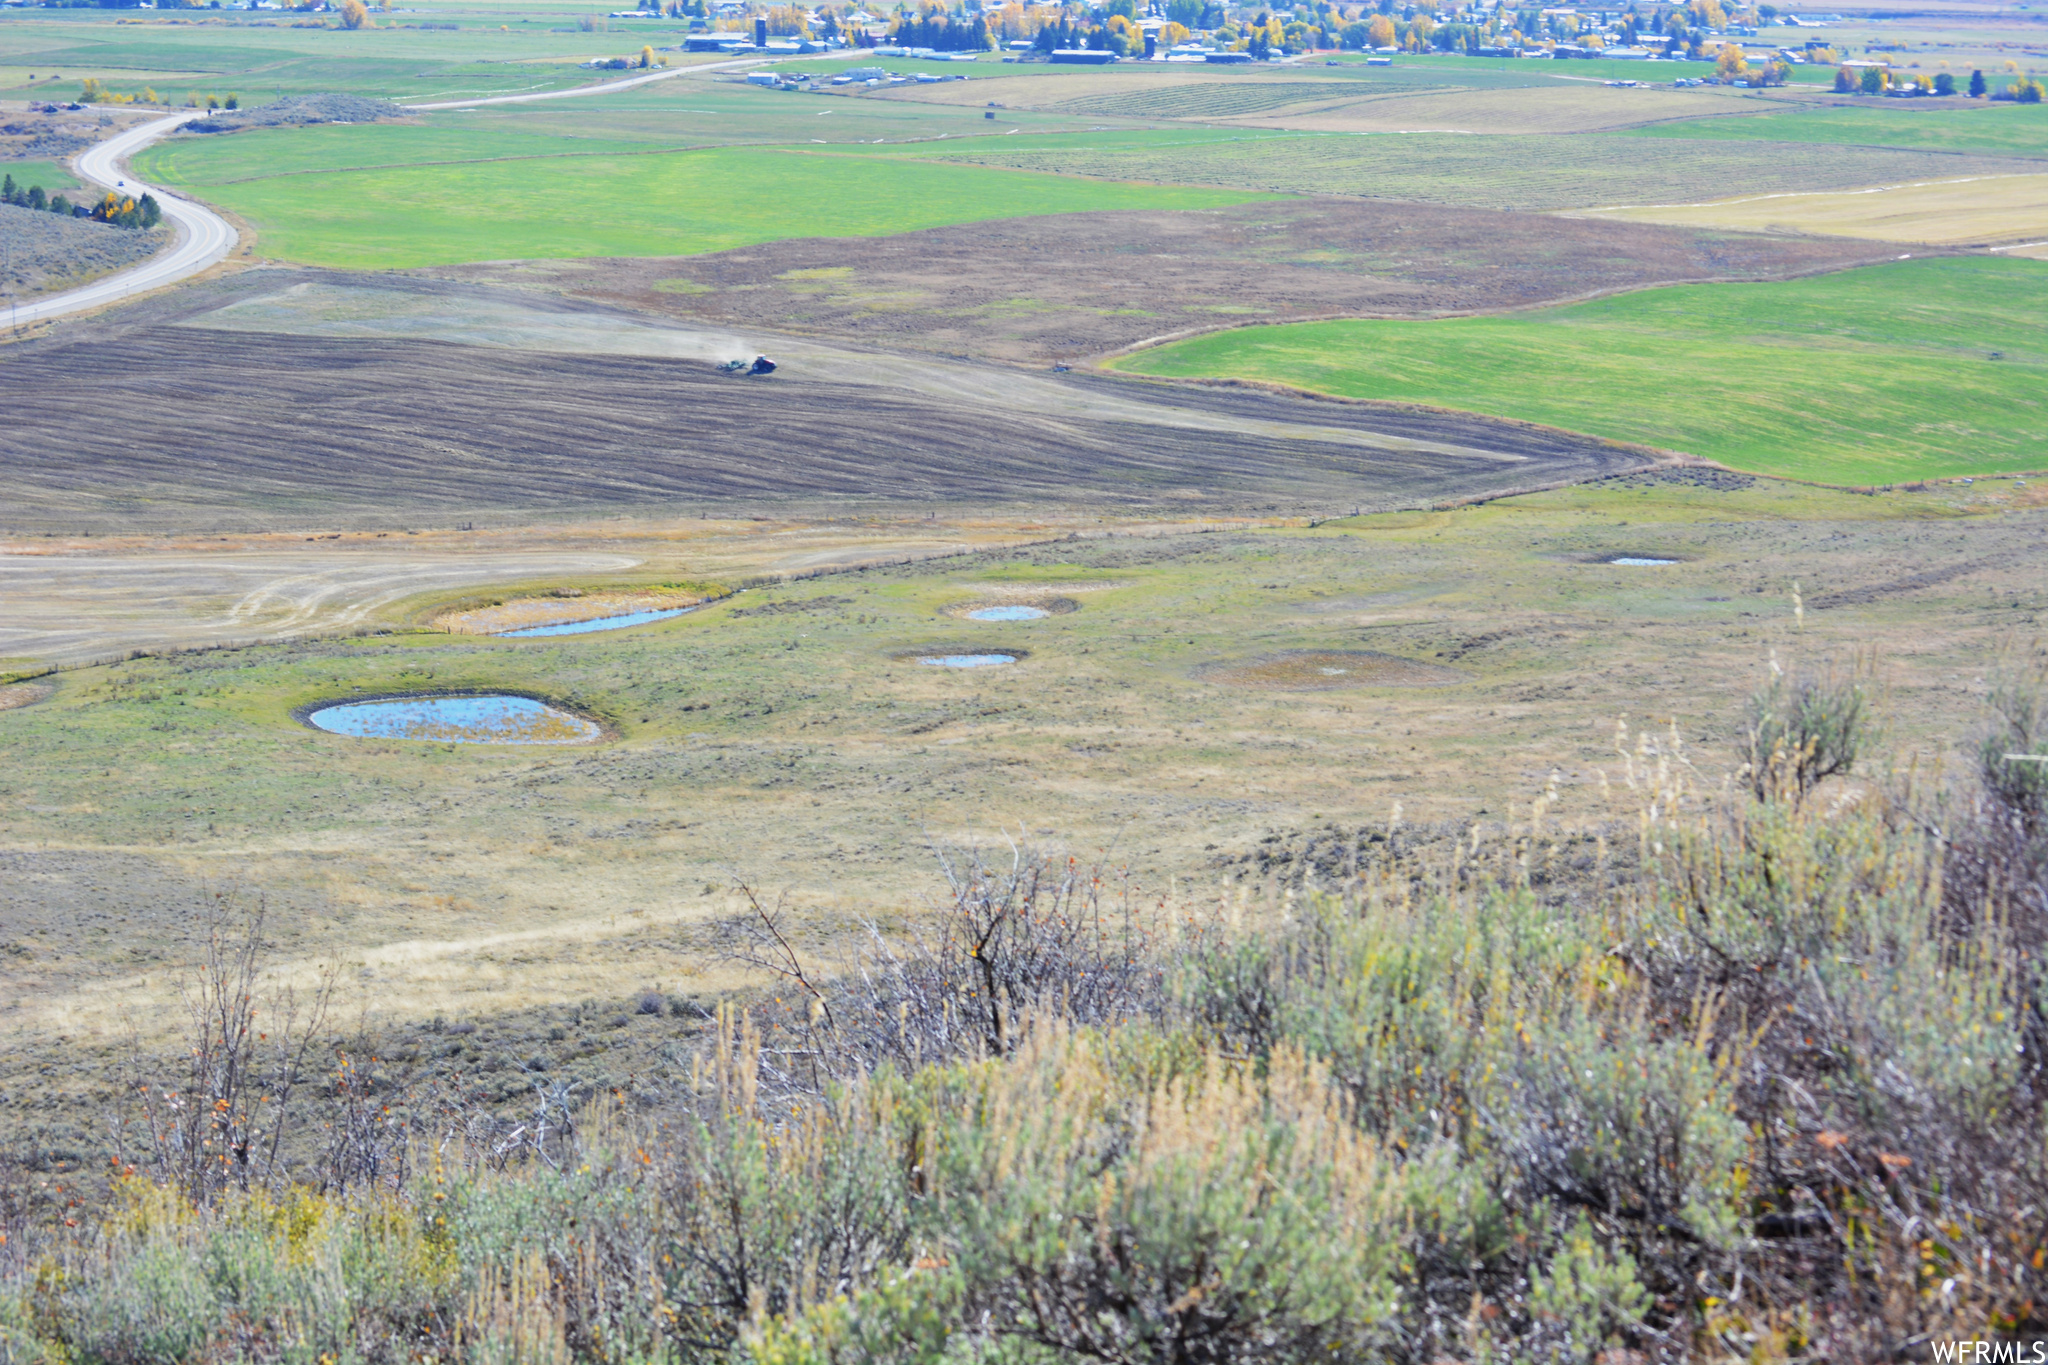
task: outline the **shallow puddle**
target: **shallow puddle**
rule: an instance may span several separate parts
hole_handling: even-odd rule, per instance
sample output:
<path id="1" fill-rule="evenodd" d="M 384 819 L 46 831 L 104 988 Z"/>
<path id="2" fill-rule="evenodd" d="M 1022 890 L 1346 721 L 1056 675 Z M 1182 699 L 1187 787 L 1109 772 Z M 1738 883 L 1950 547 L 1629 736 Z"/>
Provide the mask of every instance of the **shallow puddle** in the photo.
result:
<path id="1" fill-rule="evenodd" d="M 1631 556 L 1623 556 L 1610 559 L 1604 562 L 1615 566 L 1638 567 L 1665 566 L 1679 562 L 1673 559 Z"/>
<path id="2" fill-rule="evenodd" d="M 917 662 L 926 665 L 953 668 L 974 668 L 1000 666 L 1016 663 L 1017 656 L 1006 653 L 984 653 L 980 654 L 960 654 L 921 656 Z"/>
<path id="3" fill-rule="evenodd" d="M 674 617 L 692 611 L 694 606 L 668 609 L 648 610 L 597 618 L 495 632 L 500 638 L 527 638 L 571 635 L 628 628 Z"/>
<path id="4" fill-rule="evenodd" d="M 1011 604 L 986 607 L 966 612 L 967 619 L 979 621 L 1012 622 L 1041 619 L 1051 614 L 1048 610 L 1036 606 Z"/>
<path id="5" fill-rule="evenodd" d="M 547 745 L 586 743 L 602 737 L 602 727 L 590 720 L 526 696 L 486 695 L 389 698 L 329 704 L 304 715 L 307 723 L 323 731 L 352 737 L 417 740 L 449 743 Z"/>

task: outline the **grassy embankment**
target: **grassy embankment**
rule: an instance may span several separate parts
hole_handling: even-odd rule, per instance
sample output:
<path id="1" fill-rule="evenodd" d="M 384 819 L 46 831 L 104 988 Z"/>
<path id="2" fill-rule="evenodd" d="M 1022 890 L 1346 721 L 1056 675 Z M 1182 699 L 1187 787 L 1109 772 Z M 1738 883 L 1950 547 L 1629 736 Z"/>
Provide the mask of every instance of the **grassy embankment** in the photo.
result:
<path id="1" fill-rule="evenodd" d="M 1126 372 L 1166 377 L 1230 377 L 1285 384 L 1351 398 L 1425 403 L 1544 423 L 1704 456 L 1738 469 L 1855 486 L 2048 467 L 2040 395 L 2048 381 L 2048 350 L 2041 345 L 2040 320 L 2048 303 L 2048 265 L 1994 259 L 1911 261 L 1787 283 L 1708 285 L 1646 291 L 1574 306 L 1512 315 L 1422 322 L 1342 321 L 1235 330 L 1175 343 L 1116 362 Z"/>
<path id="2" fill-rule="evenodd" d="M 12 176 L 21 189 L 39 185 L 50 193 L 75 191 L 80 188 L 80 182 L 56 162 L 46 160 L 29 161 L 0 162 L 0 172 Z"/>

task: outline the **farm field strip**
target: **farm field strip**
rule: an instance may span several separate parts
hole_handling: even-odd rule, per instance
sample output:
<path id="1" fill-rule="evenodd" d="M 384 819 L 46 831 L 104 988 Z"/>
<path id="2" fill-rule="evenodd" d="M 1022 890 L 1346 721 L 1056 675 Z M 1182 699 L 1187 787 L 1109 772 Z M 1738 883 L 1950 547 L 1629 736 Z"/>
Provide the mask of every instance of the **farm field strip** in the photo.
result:
<path id="1" fill-rule="evenodd" d="M 1881 484 L 1929 477 L 2043 470 L 2048 427 L 2039 401 L 2048 373 L 2038 320 L 2048 304 L 2048 267 L 1996 257 L 1900 262 L 1785 283 L 1688 286 L 1644 291 L 1567 307 L 1513 315 L 1432 321 L 1304 323 L 1245 329 L 1177 342 L 1118 361 L 1120 370 L 1166 377 L 1226 376 L 1284 383 L 1348 397 L 1423 403 L 1539 422 L 1694 454 L 1745 470 L 1845 484 Z M 1654 398 L 1678 372 L 1687 375 L 1684 402 L 1658 402 Z"/>
<path id="2" fill-rule="evenodd" d="M 1257 140 L 1202 139 L 1175 149 L 1172 133 L 1132 134 L 1035 139 L 1032 144 L 1010 146 L 1019 139 L 985 139 L 884 149 L 894 157 L 944 160 L 1116 179 L 1146 177 L 1168 183 L 1242 186 L 1281 192 L 1339 194 L 1528 211 L 1545 211 L 1608 204 L 1698 201 L 1737 184 L 1762 192 L 1847 188 L 1945 176 L 2033 173 L 2030 161 L 1855 147 L 1812 149 L 1753 143 L 1705 144 L 1631 139 L 1612 134 L 1475 136 L 1428 132 L 1350 136 L 1284 133 Z"/>
<path id="3" fill-rule="evenodd" d="M 1905 243 L 1944 244 L 1982 244 L 2048 236 L 2048 172 L 2030 174 L 1973 177 L 1824 193 L 1787 193 L 1683 205 L 1662 205 L 1587 211 L 1586 216 L 1733 230 L 1812 233 Z"/>
<path id="4" fill-rule="evenodd" d="M 2048 106 L 2011 103 L 1965 102 L 1961 107 L 1932 110 L 1896 111 L 1880 105 L 1792 109 L 1736 117 L 1663 123 L 1630 130 L 1625 136 L 1687 141 L 1763 141 L 1814 145 L 1886 147 L 2007 157 L 2048 157 Z"/>
<path id="5" fill-rule="evenodd" d="M 677 324 L 739 334 L 755 327 L 876 347 L 1043 365 L 1114 352 L 1158 338 L 1236 324 L 1342 315 L 1417 316 L 1529 306 L 1655 283 L 1716 278 L 1775 278 L 1891 258 L 1891 248 L 1839 239 L 1775 237 L 1344 198 L 1276 198 L 1195 213 L 1141 211 L 1010 219 L 873 239 L 800 239 L 695 257 L 479 265 L 436 268 L 435 277 L 510 284 L 675 319 Z M 1098 264 L 1111 251 L 1123 268 L 1105 273 Z M 1009 262 L 1006 272 L 986 271 L 990 258 Z"/>

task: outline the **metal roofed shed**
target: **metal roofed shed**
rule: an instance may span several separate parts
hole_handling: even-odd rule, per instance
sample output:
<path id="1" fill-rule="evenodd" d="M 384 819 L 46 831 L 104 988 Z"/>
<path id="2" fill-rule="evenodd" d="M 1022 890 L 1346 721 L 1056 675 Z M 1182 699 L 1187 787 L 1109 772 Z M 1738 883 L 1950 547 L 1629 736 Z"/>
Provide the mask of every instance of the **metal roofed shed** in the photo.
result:
<path id="1" fill-rule="evenodd" d="M 1105 50 L 1071 49 L 1056 49 L 1049 55 L 1052 63 L 1065 64 L 1106 65 L 1117 61 L 1116 55 Z"/>

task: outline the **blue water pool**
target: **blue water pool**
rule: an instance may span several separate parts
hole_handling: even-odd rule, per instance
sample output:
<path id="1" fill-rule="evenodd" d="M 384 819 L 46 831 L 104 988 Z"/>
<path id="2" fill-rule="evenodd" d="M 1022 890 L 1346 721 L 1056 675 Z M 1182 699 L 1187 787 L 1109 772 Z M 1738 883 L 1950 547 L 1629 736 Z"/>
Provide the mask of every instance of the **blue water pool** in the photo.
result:
<path id="1" fill-rule="evenodd" d="M 450 743 L 549 745 L 585 743 L 601 737 L 603 729 L 593 721 L 531 698 L 511 695 L 392 698 L 338 703 L 318 708 L 305 716 L 308 723 L 320 730 L 353 737 L 417 740 Z"/>
<path id="2" fill-rule="evenodd" d="M 524 628 L 495 633 L 502 638 L 527 638 L 571 635 L 627 628 L 674 617 L 696 609 L 694 606 L 666 609 L 656 609 L 598 618 Z"/>
<path id="3" fill-rule="evenodd" d="M 979 621 L 1012 622 L 1040 619 L 1050 614 L 1046 609 L 1025 605 L 998 605 L 973 610 L 966 613 L 968 619 Z"/>
<path id="4" fill-rule="evenodd" d="M 1005 653 L 986 653 L 982 654 L 957 654 L 921 657 L 918 662 L 926 665 L 953 668 L 974 668 L 1007 665 L 1017 662 L 1017 656 Z"/>

